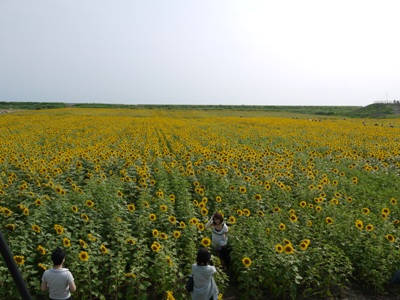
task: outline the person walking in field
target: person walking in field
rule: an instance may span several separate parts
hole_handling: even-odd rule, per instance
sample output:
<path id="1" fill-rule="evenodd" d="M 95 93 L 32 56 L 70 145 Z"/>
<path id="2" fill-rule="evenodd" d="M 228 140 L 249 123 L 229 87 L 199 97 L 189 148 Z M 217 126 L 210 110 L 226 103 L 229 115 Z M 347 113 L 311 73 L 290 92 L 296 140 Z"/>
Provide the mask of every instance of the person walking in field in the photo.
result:
<path id="1" fill-rule="evenodd" d="M 215 266 L 211 266 L 211 254 L 206 248 L 202 248 L 197 252 L 196 263 L 192 265 L 192 272 L 194 283 L 193 291 L 191 292 L 191 296 L 192 300 L 217 300 L 219 292 L 213 276 L 217 272 Z"/>
<path id="2" fill-rule="evenodd" d="M 76 292 L 76 287 L 74 281 L 73 275 L 67 268 L 63 268 L 63 264 L 65 261 L 66 254 L 65 250 L 58 247 L 53 251 L 51 256 L 53 263 L 53 268 L 45 271 L 42 277 L 41 290 L 44 291 L 49 290 L 49 296 L 50 300 L 74 300 L 70 292 Z"/>
<path id="3" fill-rule="evenodd" d="M 224 222 L 224 218 L 220 213 L 216 212 L 212 216 L 209 221 L 205 225 L 205 229 L 212 228 L 212 247 L 222 261 L 223 265 L 227 268 L 229 268 L 230 259 L 230 255 L 228 245 L 228 231 L 229 231 L 228 227 Z"/>

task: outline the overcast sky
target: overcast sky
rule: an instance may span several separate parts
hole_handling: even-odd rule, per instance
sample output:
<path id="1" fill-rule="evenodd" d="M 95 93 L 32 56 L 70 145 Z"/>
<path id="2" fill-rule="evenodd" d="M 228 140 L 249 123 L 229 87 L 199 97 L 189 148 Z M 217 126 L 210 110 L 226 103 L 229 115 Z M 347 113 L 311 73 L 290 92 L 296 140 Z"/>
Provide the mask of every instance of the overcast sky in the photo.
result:
<path id="1" fill-rule="evenodd" d="M 400 1 L 378 0 L 271 0 L 39 0 L 0 0 L 0 101 L 87 102 L 137 104 L 214 104 L 239 105 L 367 105 L 377 101 L 400 99 Z"/>

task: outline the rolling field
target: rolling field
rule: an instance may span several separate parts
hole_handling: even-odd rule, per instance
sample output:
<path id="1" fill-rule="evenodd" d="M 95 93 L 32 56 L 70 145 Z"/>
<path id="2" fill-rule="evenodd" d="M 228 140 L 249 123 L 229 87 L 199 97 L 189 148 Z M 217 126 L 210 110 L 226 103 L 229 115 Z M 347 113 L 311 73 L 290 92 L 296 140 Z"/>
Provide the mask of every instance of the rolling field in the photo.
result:
<path id="1" fill-rule="evenodd" d="M 17 111 L 0 116 L 0 227 L 8 242 L 18 265 L 34 299 L 42 299 L 47 294 L 39 291 L 40 280 L 44 270 L 51 267 L 50 253 L 57 246 L 64 247 L 68 252 L 65 266 L 73 273 L 77 287 L 74 299 L 188 299 L 184 284 L 199 247 L 210 247 L 211 232 L 204 229 L 204 225 L 215 211 L 221 212 L 229 226 L 229 243 L 232 248 L 230 276 L 246 298 L 261 299 L 267 297 L 280 299 L 329 298 L 350 280 L 354 280 L 379 294 L 384 292 L 394 271 L 400 268 L 399 236 L 400 211 L 400 119 L 372 120 L 319 117 L 280 112 L 207 110 L 64 108 L 51 110 Z M 0 265 L 0 299 L 18 299 L 12 279 L 2 259 Z M 215 277 L 222 298 L 230 279 L 215 256 L 214 262 L 219 272 Z"/>

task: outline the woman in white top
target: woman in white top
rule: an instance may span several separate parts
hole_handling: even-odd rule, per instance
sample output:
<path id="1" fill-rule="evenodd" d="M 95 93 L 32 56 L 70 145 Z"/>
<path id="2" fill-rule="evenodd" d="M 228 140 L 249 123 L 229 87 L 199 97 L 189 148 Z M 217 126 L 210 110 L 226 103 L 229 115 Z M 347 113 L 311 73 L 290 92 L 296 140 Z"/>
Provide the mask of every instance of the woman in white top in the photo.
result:
<path id="1" fill-rule="evenodd" d="M 192 293 L 191 291 L 192 300 L 217 300 L 219 292 L 213 276 L 216 272 L 216 268 L 210 264 L 211 260 L 211 255 L 206 248 L 203 248 L 198 251 L 196 259 L 197 264 L 192 264 L 192 272 L 194 283 L 194 287 Z"/>
<path id="2" fill-rule="evenodd" d="M 228 240 L 228 226 L 224 222 L 224 218 L 220 213 L 216 212 L 212 216 L 209 221 L 205 224 L 205 228 L 207 229 L 212 227 L 212 247 L 216 252 L 222 261 L 225 267 L 229 268 L 229 264 L 230 260 L 229 258 L 230 254 L 230 250 L 227 246 Z"/>

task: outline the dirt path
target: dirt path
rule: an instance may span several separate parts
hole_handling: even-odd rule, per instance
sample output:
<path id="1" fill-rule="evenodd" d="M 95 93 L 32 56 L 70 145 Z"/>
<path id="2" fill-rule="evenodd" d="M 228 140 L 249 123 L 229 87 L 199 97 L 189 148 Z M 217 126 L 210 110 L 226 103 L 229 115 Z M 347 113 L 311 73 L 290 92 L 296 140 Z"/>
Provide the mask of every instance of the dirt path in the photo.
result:
<path id="1" fill-rule="evenodd" d="M 331 299 L 332 300 L 400 300 L 400 284 L 394 286 L 390 289 L 384 294 L 378 295 L 374 295 L 363 289 L 360 285 L 354 284 L 352 286 L 347 288 L 343 290 L 341 294 Z M 223 298 L 225 300 L 239 300 L 246 299 L 239 291 L 237 287 L 233 284 L 231 284 L 224 293 Z M 317 300 L 330 299 L 328 298 L 324 298 L 318 297 L 320 298 L 306 298 L 309 300 Z"/>
<path id="2" fill-rule="evenodd" d="M 365 290 L 362 286 L 355 284 L 352 285 L 352 286 L 348 288 L 343 290 L 340 298 L 336 298 L 339 300 L 394 300 L 398 299 L 400 300 L 400 286 L 399 284 L 389 287 L 387 291 L 383 294 L 375 295 L 372 293 Z"/>

